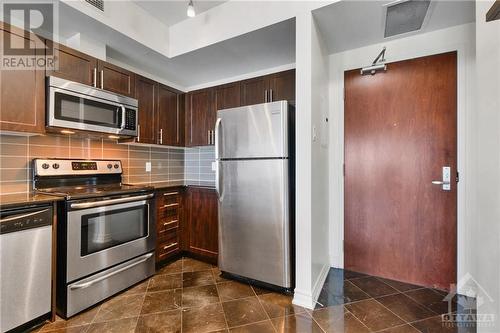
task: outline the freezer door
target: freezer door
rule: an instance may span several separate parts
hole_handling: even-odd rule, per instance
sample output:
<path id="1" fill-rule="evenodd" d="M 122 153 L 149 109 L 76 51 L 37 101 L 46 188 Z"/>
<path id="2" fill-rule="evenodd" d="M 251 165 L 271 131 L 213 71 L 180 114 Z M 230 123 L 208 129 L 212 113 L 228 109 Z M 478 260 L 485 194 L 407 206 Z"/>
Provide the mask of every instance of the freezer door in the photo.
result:
<path id="1" fill-rule="evenodd" d="M 287 288 L 291 287 L 290 250 L 290 229 L 288 205 L 288 159 L 274 159 L 270 160 L 218 161 L 219 173 L 219 266 L 222 271 L 265 282 L 271 284 Z"/>
<path id="2" fill-rule="evenodd" d="M 286 101 L 277 101 L 279 102 L 268 103 L 217 111 L 216 134 L 216 159 L 253 158 L 284 157 L 288 157 L 288 133 L 287 129 L 288 117 L 288 105 Z"/>

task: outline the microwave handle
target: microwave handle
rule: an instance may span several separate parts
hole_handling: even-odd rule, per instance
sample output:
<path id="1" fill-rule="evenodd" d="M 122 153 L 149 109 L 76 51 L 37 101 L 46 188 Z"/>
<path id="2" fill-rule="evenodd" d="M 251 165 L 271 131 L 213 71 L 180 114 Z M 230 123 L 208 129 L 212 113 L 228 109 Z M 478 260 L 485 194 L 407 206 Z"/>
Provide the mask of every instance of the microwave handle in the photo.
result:
<path id="1" fill-rule="evenodd" d="M 121 130 L 125 129 L 126 119 L 125 120 L 126 114 L 126 109 L 124 105 L 120 105 L 122 116 L 120 128 Z"/>

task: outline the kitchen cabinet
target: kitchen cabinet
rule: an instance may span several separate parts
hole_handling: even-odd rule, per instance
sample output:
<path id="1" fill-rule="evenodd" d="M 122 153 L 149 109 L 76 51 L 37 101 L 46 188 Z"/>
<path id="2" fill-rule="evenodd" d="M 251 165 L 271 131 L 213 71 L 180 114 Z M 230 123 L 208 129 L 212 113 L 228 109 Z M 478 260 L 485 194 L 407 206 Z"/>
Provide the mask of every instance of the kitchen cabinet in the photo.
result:
<path id="1" fill-rule="evenodd" d="M 0 130 L 4 131 L 23 132 L 42 134 L 45 132 L 45 76 L 44 69 L 29 68 L 25 69 L 4 69 L 0 70 Z M 1 37 L 0 44 L 3 52 L 4 41 L 9 39 L 14 46 L 25 45 L 29 45 L 30 47 L 28 56 L 45 57 L 45 45 L 39 38 L 32 34 L 11 26 L 8 24 L 0 22 L 0 29 Z M 2 60 L 8 60 L 8 56 Z"/>
<path id="2" fill-rule="evenodd" d="M 135 97 L 135 75 L 134 73 L 112 64 L 99 60 L 97 69 L 99 77 L 98 80 L 100 88 L 106 90 L 119 94 L 131 97 Z"/>
<path id="3" fill-rule="evenodd" d="M 264 103 L 267 101 L 268 95 L 268 90 L 269 82 L 266 77 L 259 77 L 250 79 L 241 82 L 241 106 L 245 106 L 250 105 Z"/>
<path id="4" fill-rule="evenodd" d="M 295 103 L 295 70 L 286 71 L 259 77 L 246 80 L 241 82 L 241 105 L 243 106 L 281 100 L 286 100 L 293 104 Z"/>
<path id="5" fill-rule="evenodd" d="M 157 235 L 156 258 L 156 262 L 160 262 L 173 257 L 181 252 L 181 234 L 183 231 L 184 199 L 183 197 L 184 191 L 183 187 L 164 190 L 156 191 L 157 219 Z"/>
<path id="6" fill-rule="evenodd" d="M 58 58 L 58 64 L 57 69 L 45 71 L 47 76 L 54 76 L 92 86 L 97 86 L 97 59 L 83 53 L 60 44 L 51 42 L 50 47 L 53 47 Z"/>
<path id="7" fill-rule="evenodd" d="M 186 231 L 184 248 L 187 252 L 212 262 L 216 262 L 218 253 L 218 199 L 216 191 L 213 189 L 207 188 L 189 187 L 187 191 L 186 206 L 187 213 L 186 224 Z"/>
<path id="8" fill-rule="evenodd" d="M 180 106 L 183 99 L 181 93 L 169 87 L 160 84 L 158 92 L 158 110 L 157 114 L 158 124 L 158 132 L 159 138 L 158 143 L 163 145 L 176 146 L 182 146 L 184 142 L 183 137 L 184 119 L 183 108 Z"/>
<path id="9" fill-rule="evenodd" d="M 233 108 L 241 106 L 241 91 L 240 93 L 241 85 L 239 81 L 234 83 L 227 84 L 215 88 L 214 97 L 215 112 L 222 109 Z"/>
<path id="10" fill-rule="evenodd" d="M 295 105 L 295 70 L 288 70 L 290 71 L 281 72 L 274 74 L 269 75 L 269 92 L 268 101 L 271 102 L 275 101 L 286 100 Z"/>
<path id="11" fill-rule="evenodd" d="M 186 95 L 186 146 L 201 146 L 212 145 L 214 142 L 214 136 L 215 119 L 216 117 L 213 104 L 213 94 L 214 90 L 210 88 L 191 92 Z"/>
<path id="12" fill-rule="evenodd" d="M 142 76 L 136 76 L 136 90 L 135 94 L 138 101 L 138 135 L 135 142 L 144 143 L 155 144 L 157 139 L 156 136 L 156 116 L 158 100 L 158 83 Z"/>

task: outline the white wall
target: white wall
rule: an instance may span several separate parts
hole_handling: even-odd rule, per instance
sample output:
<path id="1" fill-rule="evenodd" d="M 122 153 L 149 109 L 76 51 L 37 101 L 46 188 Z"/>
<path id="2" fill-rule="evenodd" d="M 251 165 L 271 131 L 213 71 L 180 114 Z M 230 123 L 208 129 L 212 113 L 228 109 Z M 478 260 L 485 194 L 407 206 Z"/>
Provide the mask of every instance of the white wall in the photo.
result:
<path id="1" fill-rule="evenodd" d="M 324 51 L 323 42 L 313 18 L 312 13 L 308 10 L 296 16 L 296 95 L 296 173 L 296 287 L 293 303 L 309 308 L 314 308 L 316 301 L 329 269 L 328 250 L 328 153 L 327 146 L 328 128 L 323 123 L 328 112 L 328 58 Z"/>
<path id="2" fill-rule="evenodd" d="M 476 197 L 473 203 L 475 209 L 473 236 L 472 242 L 474 263 L 472 275 L 494 301 L 490 303 L 484 295 L 480 295 L 487 301 L 478 308 L 478 314 L 496 314 L 496 327 L 479 327 L 477 332 L 500 332 L 500 326 L 500 184 L 500 21 L 485 22 L 485 14 L 494 2 L 490 1 L 476 1 L 476 48 L 477 74 L 476 78 L 477 100 L 475 111 L 476 116 L 474 128 L 477 138 L 473 156 L 476 161 L 472 182 Z"/>
<path id="3" fill-rule="evenodd" d="M 459 279 L 467 273 L 472 271 L 472 264 L 474 259 L 471 255 L 473 245 L 471 234 L 475 224 L 473 212 L 471 205 L 474 195 L 472 191 L 467 190 L 471 184 L 470 173 L 474 159 L 471 154 L 473 147 L 475 129 L 472 127 L 474 116 L 474 89 L 475 59 L 474 55 L 475 43 L 475 24 L 467 24 L 400 39 L 334 54 L 330 56 L 330 76 L 331 80 L 330 97 L 331 102 L 330 141 L 330 256 L 332 266 L 342 268 L 343 264 L 344 203 L 343 196 L 343 146 L 344 128 L 343 107 L 344 71 L 362 67 L 371 63 L 383 46 L 387 46 L 386 57 L 388 62 L 396 61 L 452 51 L 458 51 L 458 169 L 460 173 L 460 181 L 458 185 L 458 275 Z"/>

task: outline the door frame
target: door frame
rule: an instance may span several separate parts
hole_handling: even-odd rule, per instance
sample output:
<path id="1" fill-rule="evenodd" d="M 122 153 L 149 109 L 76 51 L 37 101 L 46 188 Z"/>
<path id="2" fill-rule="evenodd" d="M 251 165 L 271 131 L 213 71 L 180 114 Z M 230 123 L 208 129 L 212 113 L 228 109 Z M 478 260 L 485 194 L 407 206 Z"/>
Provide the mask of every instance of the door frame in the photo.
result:
<path id="1" fill-rule="evenodd" d="M 331 110 L 330 135 L 330 213 L 330 266 L 340 268 L 344 268 L 344 225 L 345 221 L 344 212 L 344 177 L 343 173 L 344 155 L 344 72 L 350 70 L 363 67 L 370 61 L 369 54 L 377 54 L 382 46 L 387 45 L 388 63 L 448 52 L 457 51 L 457 169 L 460 175 L 460 179 L 457 189 L 457 281 L 466 274 L 472 271 L 470 254 L 472 225 L 471 220 L 466 218 L 470 213 L 467 204 L 472 196 L 465 191 L 468 186 L 468 164 L 472 163 L 466 159 L 466 155 L 470 148 L 471 134 L 472 110 L 473 96 L 471 96 L 473 73 L 473 49 L 470 43 L 465 42 L 448 44 L 443 43 L 441 38 L 439 43 L 430 43 L 425 38 L 409 47 L 398 47 L 399 40 L 388 43 L 373 45 L 352 51 L 357 53 L 354 57 L 342 53 L 336 58 L 330 59 L 330 78 L 337 78 L 337 81 L 332 80 L 330 90 Z M 395 51 L 391 51 L 391 44 L 395 44 Z M 458 33 L 464 33 L 460 29 Z"/>

